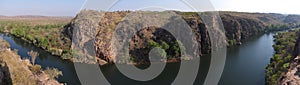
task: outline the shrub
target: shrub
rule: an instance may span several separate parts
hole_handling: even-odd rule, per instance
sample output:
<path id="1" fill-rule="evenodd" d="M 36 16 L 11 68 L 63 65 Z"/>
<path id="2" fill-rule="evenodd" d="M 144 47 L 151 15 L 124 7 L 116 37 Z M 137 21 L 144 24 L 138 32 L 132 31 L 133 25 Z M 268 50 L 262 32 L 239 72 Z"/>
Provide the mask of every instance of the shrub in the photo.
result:
<path id="1" fill-rule="evenodd" d="M 23 30 L 19 28 L 16 29 L 12 31 L 14 32 L 11 32 L 15 35 L 20 37 L 25 35 L 25 34 L 24 30 Z"/>
<path id="2" fill-rule="evenodd" d="M 28 34 L 24 36 L 26 37 L 25 38 L 28 40 L 33 41 L 34 39 L 35 38 Z"/>
<path id="3" fill-rule="evenodd" d="M 162 49 L 166 50 L 169 49 L 170 46 L 166 43 L 167 42 L 162 41 Z"/>
<path id="4" fill-rule="evenodd" d="M 285 63 L 283 66 L 284 69 L 288 68 L 290 64 L 291 63 Z"/>
<path id="5" fill-rule="evenodd" d="M 234 39 L 230 40 L 228 40 L 228 45 L 235 45 L 236 44 L 236 40 Z"/>
<path id="6" fill-rule="evenodd" d="M 50 68 L 48 66 L 44 72 L 48 75 L 50 79 L 53 79 L 58 78 L 58 77 L 63 75 L 61 71 L 60 71 L 56 68 Z"/>
<path id="7" fill-rule="evenodd" d="M 179 41 L 175 41 L 177 42 L 172 42 L 172 46 L 171 49 L 174 53 L 173 54 L 178 57 L 179 55 L 180 57 L 181 51 L 184 55 L 185 54 L 184 51 L 185 53 L 185 48 L 181 42 Z"/>
<path id="8" fill-rule="evenodd" d="M 161 47 L 159 46 L 161 45 L 156 42 L 152 40 L 150 40 L 147 44 L 146 48 L 147 47 L 149 49 L 151 49 L 155 47 Z"/>
<path id="9" fill-rule="evenodd" d="M 40 65 L 31 65 L 33 66 L 29 66 L 29 68 L 33 73 L 34 74 L 38 74 L 42 73 L 42 70 Z"/>

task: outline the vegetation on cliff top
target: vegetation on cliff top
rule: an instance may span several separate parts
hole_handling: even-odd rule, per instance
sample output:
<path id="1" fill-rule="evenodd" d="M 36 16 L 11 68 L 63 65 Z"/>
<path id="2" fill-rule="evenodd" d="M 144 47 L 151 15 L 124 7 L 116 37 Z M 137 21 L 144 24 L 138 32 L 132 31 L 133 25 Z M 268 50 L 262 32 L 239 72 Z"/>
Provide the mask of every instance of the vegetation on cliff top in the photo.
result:
<path id="1" fill-rule="evenodd" d="M 269 85 L 278 85 L 282 78 L 288 70 L 289 66 L 290 66 L 290 62 L 294 59 L 293 53 L 294 51 L 294 47 L 296 42 L 297 36 L 297 32 L 299 31 L 291 31 L 289 32 L 285 32 L 279 33 L 273 37 L 276 39 L 274 40 L 275 44 L 273 46 L 275 50 L 276 53 L 274 55 L 271 59 L 270 63 L 266 68 L 266 83 Z"/>
<path id="2" fill-rule="evenodd" d="M 0 32 L 5 32 L 11 34 L 37 46 L 42 48 L 51 53 L 54 55 L 58 55 L 61 56 L 69 52 L 70 44 L 70 40 L 69 40 L 62 35 L 63 27 L 68 23 L 70 19 L 68 18 L 63 17 L 59 18 L 53 17 L 37 17 L 31 18 L 25 17 L 27 18 L 13 17 L 0 17 Z"/>

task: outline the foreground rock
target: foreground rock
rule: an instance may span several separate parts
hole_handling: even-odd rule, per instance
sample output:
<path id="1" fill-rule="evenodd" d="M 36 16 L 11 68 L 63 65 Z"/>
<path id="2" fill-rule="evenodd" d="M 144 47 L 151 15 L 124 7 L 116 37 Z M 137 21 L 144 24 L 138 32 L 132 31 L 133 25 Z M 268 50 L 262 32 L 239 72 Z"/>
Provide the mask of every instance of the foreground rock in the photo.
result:
<path id="1" fill-rule="evenodd" d="M 29 60 L 22 60 L 18 54 L 17 56 L 17 51 L 13 51 L 9 49 L 9 44 L 3 40 L 1 38 L 0 41 L 0 79 L 1 79 L 0 83 L 6 85 L 62 85 L 57 81 L 55 80 L 50 78 L 44 71 L 40 71 L 41 69 L 30 70 L 30 67 L 33 67 Z M 41 73 L 37 74 L 33 71 L 38 71 Z M 33 65 L 36 66 L 40 66 L 38 65 Z"/>

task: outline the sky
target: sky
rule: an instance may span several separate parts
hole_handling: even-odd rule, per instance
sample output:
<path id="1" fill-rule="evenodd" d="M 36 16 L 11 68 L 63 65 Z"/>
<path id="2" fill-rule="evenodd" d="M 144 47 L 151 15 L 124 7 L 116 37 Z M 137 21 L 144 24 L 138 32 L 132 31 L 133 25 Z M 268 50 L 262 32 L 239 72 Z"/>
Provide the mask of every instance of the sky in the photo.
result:
<path id="1" fill-rule="evenodd" d="M 189 1 L 197 1 L 199 2 L 189 4 L 182 2 L 185 0 L 118 0 L 120 1 L 114 0 L 58 0 L 0 0 L 0 15 L 10 16 L 27 15 L 31 15 L 54 16 L 74 16 L 82 9 L 111 10 L 109 11 L 122 10 L 153 10 L 151 9 L 160 10 L 170 10 L 191 11 L 195 11 L 191 6 L 191 5 L 200 7 L 209 4 L 207 3 L 201 3 L 205 0 L 186 0 Z M 250 12 L 271 13 L 294 14 L 300 14 L 300 4 L 299 6 L 300 0 L 210 0 L 211 3 L 215 10 L 220 11 L 229 11 Z M 201 10 L 207 11 L 205 7 Z M 212 8 L 207 10 L 213 10 Z"/>

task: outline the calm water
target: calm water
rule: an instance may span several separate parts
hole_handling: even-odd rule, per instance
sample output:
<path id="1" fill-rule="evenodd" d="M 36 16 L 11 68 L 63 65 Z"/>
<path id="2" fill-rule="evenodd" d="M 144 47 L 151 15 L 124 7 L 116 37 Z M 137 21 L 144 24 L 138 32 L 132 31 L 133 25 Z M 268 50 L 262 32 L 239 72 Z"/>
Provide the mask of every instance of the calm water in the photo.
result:
<path id="1" fill-rule="evenodd" d="M 272 45 L 274 44 L 273 39 L 273 34 L 265 34 L 261 36 L 256 36 L 253 38 L 244 43 L 240 46 L 236 46 L 228 48 L 227 51 L 227 58 L 225 66 L 221 80 L 218 84 L 225 85 L 264 85 L 265 81 L 264 83 L 265 74 L 264 72 L 266 67 L 274 53 L 275 53 L 273 48 Z"/>
<path id="2" fill-rule="evenodd" d="M 227 49 L 227 56 L 226 63 L 221 79 L 219 83 L 221 85 L 263 85 L 265 76 L 264 73 L 265 68 L 269 62 L 274 52 L 272 47 L 273 43 L 273 34 L 263 34 L 265 35 L 256 36 L 248 40 L 240 46 L 234 46 Z M 22 58 L 28 58 L 27 52 L 31 50 L 37 51 L 41 54 L 36 60 L 36 64 L 40 64 L 44 68 L 48 67 L 52 67 L 57 68 L 63 72 L 64 76 L 59 77 L 58 81 L 68 83 L 68 85 L 76 85 L 80 83 L 78 79 L 72 62 L 61 60 L 58 56 L 53 56 L 43 50 L 21 40 L 13 37 L 1 34 L 2 37 L 11 44 L 11 49 L 17 49 L 19 50 L 18 54 L 22 56 Z M 169 63 L 161 74 L 156 78 L 150 81 L 146 82 L 141 82 L 129 79 L 118 71 L 114 65 L 109 65 L 101 67 L 102 72 L 103 72 L 106 78 L 110 83 L 114 85 L 125 84 L 159 84 L 157 85 L 167 84 L 171 83 L 177 75 L 179 68 L 180 63 Z M 201 57 L 200 70 L 196 79 L 195 84 L 202 84 L 205 78 L 208 71 L 210 60 L 210 55 L 206 55 Z M 88 70 L 85 72 L 89 72 Z"/>

